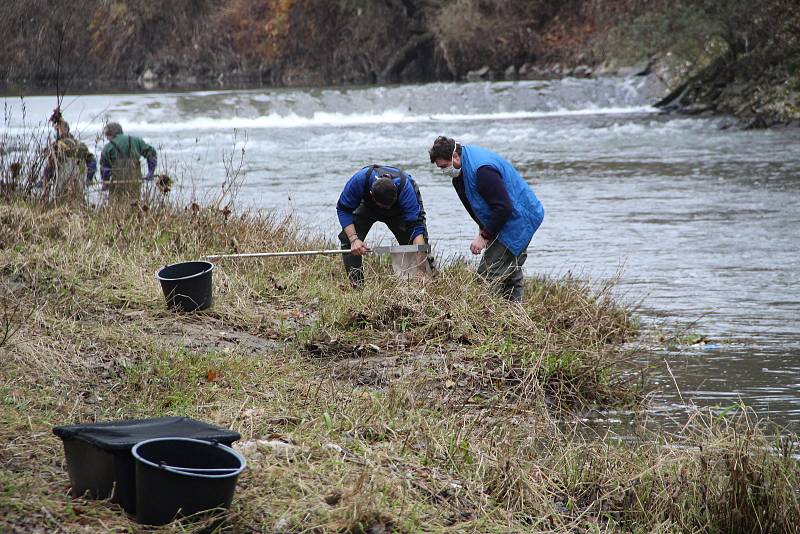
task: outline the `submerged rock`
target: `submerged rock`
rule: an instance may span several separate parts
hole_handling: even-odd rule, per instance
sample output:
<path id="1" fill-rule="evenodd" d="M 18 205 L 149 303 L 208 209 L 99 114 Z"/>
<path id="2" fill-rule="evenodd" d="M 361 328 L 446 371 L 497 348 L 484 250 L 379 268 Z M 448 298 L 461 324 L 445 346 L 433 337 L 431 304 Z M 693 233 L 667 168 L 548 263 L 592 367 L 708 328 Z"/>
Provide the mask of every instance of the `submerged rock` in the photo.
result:
<path id="1" fill-rule="evenodd" d="M 632 65 L 618 68 L 617 71 L 618 75 L 627 77 L 632 76 L 643 76 L 649 74 L 653 65 L 653 61 L 650 59 L 646 59 Z"/>
<path id="2" fill-rule="evenodd" d="M 517 78 L 517 71 L 515 65 L 511 65 L 505 69 L 504 74 L 504 78 L 507 80 L 516 80 Z"/>
<path id="3" fill-rule="evenodd" d="M 573 68 L 572 75 L 575 77 L 582 78 L 586 78 L 592 76 L 592 69 L 587 65 L 580 65 L 574 69 Z"/>
<path id="4" fill-rule="evenodd" d="M 149 90 L 155 88 L 157 85 L 157 76 L 154 71 L 148 68 L 140 75 L 137 81 L 144 89 Z"/>
<path id="5" fill-rule="evenodd" d="M 491 79 L 491 72 L 489 66 L 484 66 L 477 70 L 469 71 L 466 75 L 466 79 L 469 81 L 479 81 L 489 79 Z"/>

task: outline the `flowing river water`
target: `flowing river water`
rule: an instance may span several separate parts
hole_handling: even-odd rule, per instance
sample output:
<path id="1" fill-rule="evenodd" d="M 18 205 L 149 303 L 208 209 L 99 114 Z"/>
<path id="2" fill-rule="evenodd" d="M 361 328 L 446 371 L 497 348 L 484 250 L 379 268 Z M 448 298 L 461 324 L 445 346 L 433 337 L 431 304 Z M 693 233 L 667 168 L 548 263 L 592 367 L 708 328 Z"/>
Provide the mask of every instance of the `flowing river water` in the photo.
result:
<path id="1" fill-rule="evenodd" d="M 683 332 L 686 343 L 653 348 L 646 360 L 655 364 L 652 415 L 665 421 L 681 415 L 684 402 L 725 407 L 743 400 L 760 415 L 796 432 L 800 425 L 800 129 L 742 130 L 731 128 L 729 118 L 691 118 L 661 114 L 650 106 L 656 97 L 647 78 L 608 79 L 425 85 L 330 89 L 292 89 L 67 96 L 64 115 L 99 156 L 102 121 L 120 121 L 127 132 L 140 135 L 160 151 L 160 164 L 197 195 L 217 191 L 229 167 L 243 157 L 238 205 L 294 213 L 307 228 L 333 240 L 338 230 L 334 206 L 345 180 L 361 166 L 377 162 L 399 165 L 416 177 L 422 191 L 435 251 L 445 257 L 470 256 L 468 246 L 476 231 L 448 181 L 429 164 L 426 152 L 435 137 L 442 134 L 490 148 L 512 160 L 536 191 L 546 208 L 546 219 L 530 246 L 527 274 L 572 274 L 597 280 L 621 275 L 617 293 L 637 306 L 647 322 Z M 55 105 L 55 97 L 4 98 L 6 132 L 39 131 Z M 390 234 L 381 227 L 367 243 L 389 242 Z"/>

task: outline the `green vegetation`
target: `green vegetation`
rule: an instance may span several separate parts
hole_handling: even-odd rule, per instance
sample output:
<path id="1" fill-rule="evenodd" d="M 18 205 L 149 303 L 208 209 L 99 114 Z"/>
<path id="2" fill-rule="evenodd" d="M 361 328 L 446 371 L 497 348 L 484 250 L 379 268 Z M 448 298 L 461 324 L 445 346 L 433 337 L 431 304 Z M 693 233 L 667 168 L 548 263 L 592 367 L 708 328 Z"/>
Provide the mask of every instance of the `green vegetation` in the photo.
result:
<path id="1" fill-rule="evenodd" d="M 680 436 L 664 437 L 633 428 L 629 439 L 583 437 L 573 416 L 586 408 L 640 407 L 643 393 L 635 386 L 638 375 L 623 344 L 637 336 L 630 312 L 614 303 L 605 287 L 592 287 L 573 279 L 530 279 L 524 306 L 511 306 L 491 295 L 462 263 L 449 265 L 415 291 L 391 276 L 388 264 L 368 260 L 368 282 L 362 290 L 351 290 L 338 260 L 325 257 L 220 262 L 215 269 L 215 306 L 205 313 L 178 315 L 167 310 L 153 274 L 161 265 L 230 250 L 278 250 L 287 242 L 312 249 L 324 245 L 299 235 L 290 222 L 210 207 L 135 204 L 100 208 L 52 206 L 10 196 L 0 206 L 0 318 L 10 333 L 0 351 L 0 531 L 129 532 L 140 528 L 109 502 L 70 498 L 60 442 L 50 431 L 54 424 L 180 414 L 230 427 L 243 435 L 240 448 L 248 458 L 227 523 L 231 532 L 514 532 L 549 531 L 792 532 L 800 518 L 796 490 L 800 475 L 789 440 L 774 443 L 763 437 L 744 409 L 724 417 L 697 414 Z M 175 523 L 162 529 L 179 533 L 198 528 L 197 524 Z"/>

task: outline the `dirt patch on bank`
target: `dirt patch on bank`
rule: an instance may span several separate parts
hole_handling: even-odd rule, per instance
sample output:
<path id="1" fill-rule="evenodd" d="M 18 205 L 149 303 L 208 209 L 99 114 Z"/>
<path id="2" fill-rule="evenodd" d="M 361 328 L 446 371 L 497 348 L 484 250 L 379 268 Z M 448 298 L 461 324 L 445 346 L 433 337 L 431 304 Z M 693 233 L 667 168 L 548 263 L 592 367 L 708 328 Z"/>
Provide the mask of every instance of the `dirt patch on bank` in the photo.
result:
<path id="1" fill-rule="evenodd" d="M 287 341 L 279 339 L 278 333 L 259 335 L 226 327 L 223 322 L 204 320 L 197 321 L 181 321 L 171 324 L 162 334 L 177 344 L 185 347 L 190 350 L 202 352 L 236 351 L 255 356 L 272 354 L 284 351 Z"/>

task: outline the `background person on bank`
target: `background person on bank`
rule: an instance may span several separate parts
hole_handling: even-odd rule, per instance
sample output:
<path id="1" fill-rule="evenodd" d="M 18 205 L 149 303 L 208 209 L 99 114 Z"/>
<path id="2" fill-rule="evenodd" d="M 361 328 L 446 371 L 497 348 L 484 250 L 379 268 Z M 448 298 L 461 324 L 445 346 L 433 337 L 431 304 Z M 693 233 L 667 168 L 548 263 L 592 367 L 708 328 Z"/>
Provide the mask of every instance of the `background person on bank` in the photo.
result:
<path id="1" fill-rule="evenodd" d="M 337 215 L 343 230 L 339 235 L 342 249 L 350 249 L 350 254 L 343 254 L 344 264 L 351 282 L 355 285 L 363 284 L 362 255 L 370 250 L 364 242 L 369 231 L 376 222 L 384 222 L 400 245 L 425 245 L 428 237 L 425 214 L 421 195 L 418 187 L 411 175 L 395 167 L 372 165 L 360 169 L 347 181 L 337 203 Z M 428 261 L 432 266 L 432 258 L 422 252 L 420 261 Z"/>
<path id="2" fill-rule="evenodd" d="M 109 122 L 104 129 L 104 134 L 108 142 L 103 148 L 101 158 L 101 176 L 104 182 L 110 183 L 109 192 L 124 192 L 138 197 L 142 179 L 140 163 L 140 158 L 143 157 L 147 160 L 148 172 L 145 179 L 152 180 L 157 164 L 157 154 L 155 149 L 139 137 L 124 134 L 121 125 L 115 122 Z"/>
<path id="3" fill-rule="evenodd" d="M 496 153 L 475 145 L 460 145 L 451 138 L 439 136 L 429 151 L 430 160 L 447 176 L 451 176 L 453 186 L 466 210 L 479 227 L 479 232 L 470 245 L 471 252 L 476 255 L 485 250 L 478 268 L 478 274 L 489 281 L 503 296 L 513 301 L 521 301 L 523 293 L 523 279 L 522 266 L 527 258 L 526 249 L 544 217 L 544 208 L 531 188 L 511 164 Z"/>
<path id="4" fill-rule="evenodd" d="M 53 124 L 55 137 L 52 143 L 48 146 L 47 161 L 44 171 L 43 187 L 49 200 L 62 199 L 71 195 L 83 201 L 85 186 L 93 181 L 96 173 L 97 165 L 96 159 L 86 145 L 71 134 L 68 122 L 63 119 L 59 113 Z"/>

